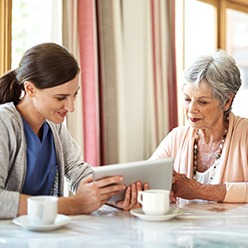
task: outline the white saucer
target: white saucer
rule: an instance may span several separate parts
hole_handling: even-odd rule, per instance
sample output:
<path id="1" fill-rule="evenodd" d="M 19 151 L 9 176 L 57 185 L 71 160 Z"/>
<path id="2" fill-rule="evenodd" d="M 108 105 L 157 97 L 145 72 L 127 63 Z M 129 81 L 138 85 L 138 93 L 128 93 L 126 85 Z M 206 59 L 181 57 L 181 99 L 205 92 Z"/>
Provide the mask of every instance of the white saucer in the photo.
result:
<path id="1" fill-rule="evenodd" d="M 29 223 L 27 215 L 21 216 L 14 219 L 13 220 L 14 223 L 24 228 L 25 229 L 35 231 L 48 231 L 57 229 L 69 223 L 70 219 L 71 221 L 70 217 L 60 214 L 58 214 L 55 220 L 55 223 L 50 225 L 33 225 Z"/>
<path id="2" fill-rule="evenodd" d="M 183 213 L 182 211 L 177 208 L 170 208 L 170 209 L 166 214 L 162 215 L 148 215 L 144 214 L 142 208 L 137 208 L 139 209 L 134 209 L 130 211 L 132 215 L 139 217 L 141 219 L 148 221 L 162 221 L 169 220 Z"/>

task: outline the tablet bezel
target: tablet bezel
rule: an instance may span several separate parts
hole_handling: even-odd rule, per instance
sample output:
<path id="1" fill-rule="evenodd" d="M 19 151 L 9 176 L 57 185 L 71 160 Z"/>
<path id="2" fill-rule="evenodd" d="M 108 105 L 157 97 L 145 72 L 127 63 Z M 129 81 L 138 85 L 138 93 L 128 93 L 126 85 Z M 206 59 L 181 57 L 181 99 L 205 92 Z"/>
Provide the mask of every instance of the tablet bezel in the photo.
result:
<path id="1" fill-rule="evenodd" d="M 93 172 L 93 180 L 96 181 L 96 180 L 111 176 L 122 175 L 124 178 L 122 183 L 128 186 L 135 182 L 140 181 L 143 183 L 149 183 L 149 189 L 162 189 L 171 190 L 172 178 L 173 172 L 173 168 L 174 158 L 164 158 L 162 159 L 147 160 L 132 162 L 125 163 L 106 165 L 92 168 Z M 125 194 L 125 190 L 114 196 L 109 201 L 118 201 L 123 199 Z"/>

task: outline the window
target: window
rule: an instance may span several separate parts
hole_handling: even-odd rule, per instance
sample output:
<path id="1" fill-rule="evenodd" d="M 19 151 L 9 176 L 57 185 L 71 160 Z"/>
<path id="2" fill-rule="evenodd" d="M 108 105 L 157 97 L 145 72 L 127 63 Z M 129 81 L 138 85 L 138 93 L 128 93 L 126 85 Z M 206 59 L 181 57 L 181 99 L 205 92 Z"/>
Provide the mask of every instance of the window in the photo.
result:
<path id="1" fill-rule="evenodd" d="M 185 67 L 188 67 L 199 55 L 215 51 L 217 47 L 216 18 L 216 8 L 209 4 L 198 1 L 192 0 L 185 0 L 185 23 L 184 21 L 185 28 L 185 38 L 184 42 L 185 52 Z M 191 10 L 194 9 L 194 11 Z"/>
<path id="2" fill-rule="evenodd" d="M 177 26 L 178 30 L 177 32 L 183 32 L 183 37 L 181 42 L 184 44 L 182 49 L 179 48 L 178 51 L 183 51 L 178 55 L 178 60 L 183 58 L 183 68 L 186 68 L 197 56 L 205 54 L 210 54 L 218 48 L 226 50 L 231 55 L 234 57 L 241 71 L 242 85 L 233 103 L 233 112 L 237 115 L 248 117 L 248 109 L 246 108 L 248 101 L 248 20 L 248 1 L 244 0 L 186 0 L 182 1 L 178 0 L 178 2 L 184 3 L 183 14 L 184 17 Z M 179 116 L 181 110 L 179 110 Z"/>
<path id="3" fill-rule="evenodd" d="M 226 46 L 226 50 L 232 55 L 233 55 L 236 60 L 241 72 L 242 82 L 242 86 L 235 98 L 233 106 L 233 110 L 237 115 L 248 117 L 248 111 L 247 107 L 248 87 L 248 13 L 231 9 L 227 9 L 226 18 L 227 16 L 227 30 L 226 28 L 227 33 Z"/>
<path id="4" fill-rule="evenodd" d="M 12 62 L 11 67 L 14 68 L 18 67 L 18 65 L 23 54 L 26 50 L 34 45 L 44 42 L 52 41 L 61 44 L 62 38 L 62 0 L 48 0 L 50 1 L 38 0 L 33 1 L 27 0 L 12 0 Z"/>

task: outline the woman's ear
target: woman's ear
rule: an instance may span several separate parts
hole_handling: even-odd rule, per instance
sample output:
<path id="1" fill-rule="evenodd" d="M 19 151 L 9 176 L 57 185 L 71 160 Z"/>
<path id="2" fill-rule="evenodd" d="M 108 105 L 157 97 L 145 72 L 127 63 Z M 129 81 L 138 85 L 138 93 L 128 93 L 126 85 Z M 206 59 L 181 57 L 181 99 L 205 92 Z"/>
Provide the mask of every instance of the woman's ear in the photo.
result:
<path id="1" fill-rule="evenodd" d="M 224 106 L 224 111 L 226 111 L 230 109 L 232 105 L 234 98 L 235 95 L 234 94 L 230 94 L 230 95 L 225 105 Z"/>
<path id="2" fill-rule="evenodd" d="M 25 81 L 24 84 L 24 89 L 27 95 L 30 95 L 28 96 L 33 97 L 35 95 L 36 89 L 35 85 L 31 82 L 29 81 Z"/>

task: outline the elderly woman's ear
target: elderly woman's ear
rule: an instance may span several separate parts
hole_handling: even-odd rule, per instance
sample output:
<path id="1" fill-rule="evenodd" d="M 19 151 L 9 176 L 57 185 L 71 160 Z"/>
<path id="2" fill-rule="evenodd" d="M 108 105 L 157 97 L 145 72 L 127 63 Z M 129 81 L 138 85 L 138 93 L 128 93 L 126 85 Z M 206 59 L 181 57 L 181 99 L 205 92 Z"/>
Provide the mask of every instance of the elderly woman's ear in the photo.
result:
<path id="1" fill-rule="evenodd" d="M 224 111 L 227 111 L 231 108 L 235 95 L 236 94 L 230 93 L 228 100 L 227 100 L 225 105 L 224 106 Z"/>

